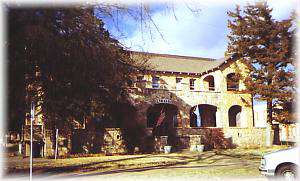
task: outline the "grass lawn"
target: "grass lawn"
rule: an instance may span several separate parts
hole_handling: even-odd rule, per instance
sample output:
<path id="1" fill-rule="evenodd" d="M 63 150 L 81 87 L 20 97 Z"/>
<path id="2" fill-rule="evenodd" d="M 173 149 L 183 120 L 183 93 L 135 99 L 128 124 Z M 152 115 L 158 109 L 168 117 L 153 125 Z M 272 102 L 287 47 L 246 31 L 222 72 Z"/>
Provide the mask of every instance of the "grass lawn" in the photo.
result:
<path id="1" fill-rule="evenodd" d="M 275 146 L 268 148 L 241 148 L 222 150 L 214 150 L 201 153 L 189 152 L 165 154 L 152 154 L 130 155 L 105 156 L 73 158 L 57 159 L 58 160 L 51 159 L 35 158 L 33 168 L 35 174 L 64 175 L 68 176 L 77 175 L 96 175 L 132 174 L 136 175 L 147 174 L 162 174 L 165 176 L 193 175 L 222 176 L 246 176 L 261 176 L 258 170 L 262 154 L 272 151 L 287 148 L 286 146 Z M 7 158 L 7 164 L 5 165 L 5 171 L 10 175 L 17 173 L 27 174 L 29 171 L 29 158 L 13 157 Z"/>

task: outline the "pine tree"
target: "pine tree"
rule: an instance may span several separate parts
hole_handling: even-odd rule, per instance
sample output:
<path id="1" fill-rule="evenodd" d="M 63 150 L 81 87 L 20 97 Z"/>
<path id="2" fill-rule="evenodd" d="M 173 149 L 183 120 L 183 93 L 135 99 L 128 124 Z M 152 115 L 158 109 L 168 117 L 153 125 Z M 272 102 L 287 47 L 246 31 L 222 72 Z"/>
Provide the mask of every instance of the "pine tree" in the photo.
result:
<path id="1" fill-rule="evenodd" d="M 266 3 L 257 3 L 253 5 L 248 4 L 243 11 L 237 6 L 234 12 L 228 12 L 228 14 L 231 18 L 228 22 L 228 26 L 231 31 L 229 35 L 228 53 L 233 53 L 247 65 L 249 69 L 249 76 L 244 77 L 246 87 L 248 92 L 249 92 L 259 99 L 267 102 L 268 117 L 267 120 L 270 124 L 274 120 L 285 122 L 293 120 L 292 112 L 293 98 L 295 90 L 295 80 L 294 59 L 295 55 L 293 38 L 295 33 L 295 29 L 293 25 L 293 20 L 292 16 L 288 19 L 280 21 L 273 19 L 271 14 L 272 10 Z"/>
<path id="2" fill-rule="evenodd" d="M 8 7 L 8 39 L 7 43 L 8 55 L 8 100 L 9 106 L 8 127 L 11 131 L 17 124 L 17 130 L 20 131 L 20 127 L 25 118 L 25 113 L 29 111 L 31 101 L 34 100 L 41 108 L 47 124 L 52 127 L 59 127 L 63 130 L 67 129 L 66 124 L 70 125 L 67 121 L 73 118 L 80 120 L 84 117 L 95 115 L 99 115 L 107 113 L 111 105 L 118 101 L 126 99 L 126 83 L 131 77 L 132 67 L 136 65 L 130 58 L 128 52 L 124 50 L 117 40 L 113 39 L 105 28 L 103 22 L 95 17 L 93 13 L 93 9 L 83 7 L 73 8 L 12 8 Z"/>

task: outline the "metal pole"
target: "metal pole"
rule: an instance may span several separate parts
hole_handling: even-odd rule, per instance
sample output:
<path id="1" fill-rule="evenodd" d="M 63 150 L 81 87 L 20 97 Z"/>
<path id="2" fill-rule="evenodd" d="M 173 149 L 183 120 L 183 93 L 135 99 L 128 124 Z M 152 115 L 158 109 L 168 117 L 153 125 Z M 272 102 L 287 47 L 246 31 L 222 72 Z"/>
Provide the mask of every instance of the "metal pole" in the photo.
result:
<path id="1" fill-rule="evenodd" d="M 56 129 L 56 141 L 55 154 L 55 161 L 57 159 L 58 147 L 58 129 Z"/>
<path id="2" fill-rule="evenodd" d="M 31 121 L 30 136 L 30 181 L 32 181 L 32 175 L 33 159 L 33 122 L 35 117 L 34 113 L 35 115 L 35 107 L 33 102 L 31 102 Z"/>
<path id="3" fill-rule="evenodd" d="M 47 149 L 46 136 L 46 131 L 44 130 L 43 134 L 44 132 L 44 145 L 43 156 L 44 158 L 47 154 Z"/>

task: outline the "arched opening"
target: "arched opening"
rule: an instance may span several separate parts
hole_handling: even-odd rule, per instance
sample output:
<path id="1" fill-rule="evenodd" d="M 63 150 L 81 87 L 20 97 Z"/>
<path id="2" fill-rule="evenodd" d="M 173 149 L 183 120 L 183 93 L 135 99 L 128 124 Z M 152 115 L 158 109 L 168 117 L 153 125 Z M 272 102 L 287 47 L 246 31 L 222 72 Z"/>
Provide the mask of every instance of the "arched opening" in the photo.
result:
<path id="1" fill-rule="evenodd" d="M 179 127 L 180 125 L 178 113 L 179 113 L 177 106 L 176 106 L 172 104 L 163 103 L 159 103 L 149 107 L 147 111 L 147 127 L 152 128 L 156 131 L 156 135 L 168 135 L 168 132 L 175 127 Z"/>
<path id="2" fill-rule="evenodd" d="M 190 126 L 193 127 L 216 127 L 216 117 L 217 107 L 212 105 L 206 104 L 201 104 L 191 108 L 190 113 Z"/>
<path id="3" fill-rule="evenodd" d="M 239 80 L 236 74 L 235 73 L 231 73 L 226 76 L 227 84 L 227 91 L 238 91 L 239 89 Z"/>
<path id="4" fill-rule="evenodd" d="M 240 127 L 241 125 L 241 113 L 242 107 L 238 105 L 235 105 L 231 107 L 228 112 L 229 122 L 229 127 Z"/>
<path id="5" fill-rule="evenodd" d="M 204 87 L 205 90 L 214 91 L 215 89 L 214 77 L 211 75 L 208 76 L 203 79 Z"/>

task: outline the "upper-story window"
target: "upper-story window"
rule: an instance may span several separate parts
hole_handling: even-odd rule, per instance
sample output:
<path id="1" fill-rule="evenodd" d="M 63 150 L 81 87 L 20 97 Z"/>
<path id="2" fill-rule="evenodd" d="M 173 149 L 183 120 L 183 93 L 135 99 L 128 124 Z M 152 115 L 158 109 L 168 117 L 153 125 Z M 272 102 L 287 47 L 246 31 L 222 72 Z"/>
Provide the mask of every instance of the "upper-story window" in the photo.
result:
<path id="1" fill-rule="evenodd" d="M 159 88 L 159 77 L 155 76 L 153 76 L 152 79 L 152 88 Z"/>
<path id="2" fill-rule="evenodd" d="M 208 76 L 203 79 L 204 85 L 205 90 L 214 91 L 215 89 L 214 77 L 211 75 Z"/>
<path id="3" fill-rule="evenodd" d="M 177 90 L 181 90 L 182 88 L 182 78 L 178 78 L 177 76 L 176 81 L 176 88 Z"/>
<path id="4" fill-rule="evenodd" d="M 190 79 L 190 90 L 194 90 L 195 88 L 195 79 Z"/>
<path id="5" fill-rule="evenodd" d="M 235 73 L 231 73 L 226 76 L 227 84 L 227 91 L 238 91 L 239 89 L 239 80 L 236 74 Z"/>

